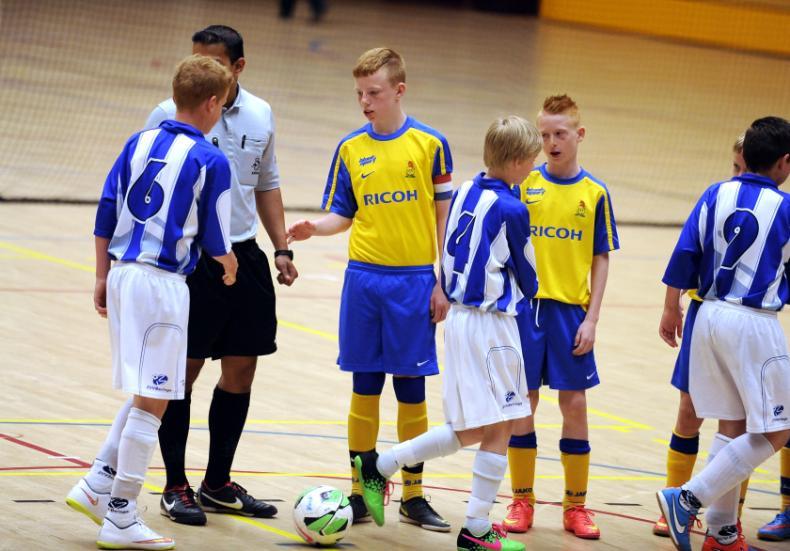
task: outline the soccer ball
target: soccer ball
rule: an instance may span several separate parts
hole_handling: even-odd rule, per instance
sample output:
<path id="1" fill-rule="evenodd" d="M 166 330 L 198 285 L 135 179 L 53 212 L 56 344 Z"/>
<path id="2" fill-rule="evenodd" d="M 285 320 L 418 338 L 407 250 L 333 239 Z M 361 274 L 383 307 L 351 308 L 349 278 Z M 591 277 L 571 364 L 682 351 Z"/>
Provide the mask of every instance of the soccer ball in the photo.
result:
<path id="1" fill-rule="evenodd" d="M 331 486 L 323 485 L 305 490 L 297 499 L 294 506 L 293 515 L 296 529 L 300 536 L 308 543 L 319 545 L 331 545 L 339 541 L 347 535 L 353 521 L 353 510 L 347 497 L 339 490 Z"/>

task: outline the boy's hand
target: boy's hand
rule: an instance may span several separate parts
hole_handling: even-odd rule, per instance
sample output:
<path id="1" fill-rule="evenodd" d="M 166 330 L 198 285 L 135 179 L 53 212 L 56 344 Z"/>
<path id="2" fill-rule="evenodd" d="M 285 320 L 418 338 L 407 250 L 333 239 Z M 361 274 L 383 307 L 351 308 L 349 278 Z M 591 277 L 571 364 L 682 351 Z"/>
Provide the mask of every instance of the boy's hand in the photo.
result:
<path id="1" fill-rule="evenodd" d="M 676 338 L 682 338 L 683 328 L 683 324 L 682 309 L 679 307 L 665 308 L 659 326 L 659 334 L 662 340 L 675 349 L 678 345 Z"/>
<path id="2" fill-rule="evenodd" d="M 106 279 L 99 279 L 97 278 L 95 283 L 94 296 L 94 305 L 95 309 L 100 316 L 104 318 L 107 318 L 106 297 Z"/>
<path id="3" fill-rule="evenodd" d="M 592 351 L 595 340 L 596 324 L 594 321 L 585 319 L 580 325 L 577 331 L 574 342 L 574 347 L 572 354 L 576 356 L 580 356 Z"/>
<path id="4" fill-rule="evenodd" d="M 222 277 L 223 283 L 227 286 L 233 285 L 236 281 L 236 275 L 238 267 L 238 262 L 235 253 L 231 250 L 229 253 L 218 257 L 212 257 L 222 265 L 224 269 L 224 273 Z"/>
<path id="5" fill-rule="evenodd" d="M 431 321 L 434 323 L 438 323 L 445 320 L 450 307 L 450 304 L 439 282 L 437 282 L 433 289 L 430 300 L 430 309 Z"/>
<path id="6" fill-rule="evenodd" d="M 289 244 L 295 241 L 302 241 L 308 239 L 314 235 L 316 231 L 316 226 L 314 222 L 304 219 L 296 222 L 289 227 L 287 233 L 287 241 Z"/>
<path id="7" fill-rule="evenodd" d="M 291 286 L 299 274 L 292 260 L 287 255 L 279 255 L 281 256 L 276 256 L 274 260 L 275 266 L 278 272 L 277 280 L 279 284 L 283 284 L 287 286 Z"/>

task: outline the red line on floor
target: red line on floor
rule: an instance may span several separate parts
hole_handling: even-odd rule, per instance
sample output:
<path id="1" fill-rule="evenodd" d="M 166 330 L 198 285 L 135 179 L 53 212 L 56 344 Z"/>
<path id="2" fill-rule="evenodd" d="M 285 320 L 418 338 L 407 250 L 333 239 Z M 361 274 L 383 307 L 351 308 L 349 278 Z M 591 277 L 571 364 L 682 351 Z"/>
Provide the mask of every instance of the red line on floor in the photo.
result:
<path id="1" fill-rule="evenodd" d="M 66 461 L 70 462 L 81 467 L 90 467 L 91 464 L 78 459 L 67 457 L 63 454 L 48 449 L 5 434 L 0 433 L 0 438 L 27 448 L 44 453 L 55 458 L 62 458 Z"/>

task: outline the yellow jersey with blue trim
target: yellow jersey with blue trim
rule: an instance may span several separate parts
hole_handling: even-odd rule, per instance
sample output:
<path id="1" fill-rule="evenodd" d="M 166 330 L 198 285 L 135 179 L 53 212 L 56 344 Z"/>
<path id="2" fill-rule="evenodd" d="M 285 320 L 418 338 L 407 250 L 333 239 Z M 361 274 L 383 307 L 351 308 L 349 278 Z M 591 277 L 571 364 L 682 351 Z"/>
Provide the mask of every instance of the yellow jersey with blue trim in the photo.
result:
<path id="1" fill-rule="evenodd" d="M 526 204 L 529 212 L 531 237 L 535 249 L 539 287 L 536 298 L 543 298 L 586 307 L 590 299 L 589 275 L 594 255 L 602 254 L 619 248 L 619 241 L 609 192 L 606 185 L 583 169 L 574 178 L 564 179 L 551 176 L 545 164 L 532 171 L 520 187 L 521 200 Z"/>
<path id="2" fill-rule="evenodd" d="M 322 209 L 353 220 L 349 242 L 349 260 L 396 267 L 433 265 L 437 254 L 435 201 L 448 200 L 452 197 L 452 159 L 448 143 L 442 134 L 408 116 L 401 128 L 389 135 L 377 134 L 370 123 L 344 137 L 338 146 L 333 159 L 324 193 Z"/>

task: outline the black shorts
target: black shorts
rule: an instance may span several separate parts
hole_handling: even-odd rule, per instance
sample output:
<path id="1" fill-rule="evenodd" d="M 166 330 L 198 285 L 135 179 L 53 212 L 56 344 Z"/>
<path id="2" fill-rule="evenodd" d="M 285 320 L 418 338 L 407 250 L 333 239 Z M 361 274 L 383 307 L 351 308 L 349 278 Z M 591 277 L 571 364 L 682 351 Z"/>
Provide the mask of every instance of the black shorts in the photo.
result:
<path id="1" fill-rule="evenodd" d="M 202 255 L 195 270 L 187 279 L 190 295 L 187 357 L 195 359 L 217 359 L 226 356 L 259 356 L 276 352 L 276 333 L 277 325 L 274 288 L 267 257 L 259 248 L 255 239 L 231 245 L 239 263 L 236 283 L 228 287 L 222 283 L 223 268 L 219 263 L 206 254 Z"/>

